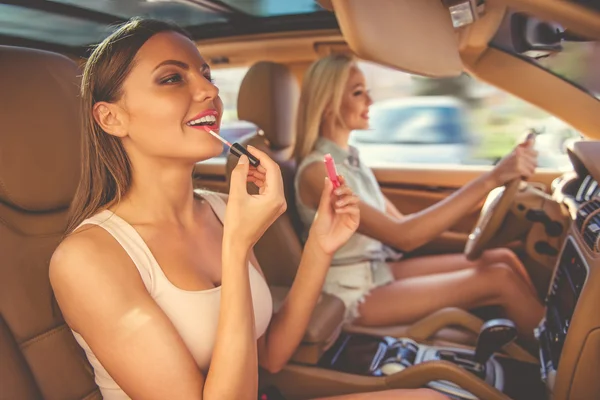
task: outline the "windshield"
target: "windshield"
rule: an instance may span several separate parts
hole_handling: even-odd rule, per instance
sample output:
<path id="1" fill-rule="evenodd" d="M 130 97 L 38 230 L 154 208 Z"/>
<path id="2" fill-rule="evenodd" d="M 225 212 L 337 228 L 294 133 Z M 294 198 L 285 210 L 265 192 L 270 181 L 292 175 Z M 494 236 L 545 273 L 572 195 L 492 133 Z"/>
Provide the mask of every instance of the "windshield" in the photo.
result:
<path id="1" fill-rule="evenodd" d="M 506 15 L 498 31 L 489 45 L 524 59 L 543 69 L 548 71 L 589 93 L 600 100 L 600 42 L 579 37 L 553 22 L 541 21 L 526 14 L 509 11 Z"/>

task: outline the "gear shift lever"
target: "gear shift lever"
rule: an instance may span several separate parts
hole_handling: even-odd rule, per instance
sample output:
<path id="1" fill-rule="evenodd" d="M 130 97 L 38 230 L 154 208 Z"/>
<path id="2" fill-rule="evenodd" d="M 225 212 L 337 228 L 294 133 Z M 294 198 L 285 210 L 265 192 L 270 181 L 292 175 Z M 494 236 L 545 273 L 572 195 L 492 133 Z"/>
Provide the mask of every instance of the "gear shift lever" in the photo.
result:
<path id="1" fill-rule="evenodd" d="M 513 341 L 517 335 L 517 330 L 515 325 L 511 320 L 505 319 L 495 319 L 488 321 L 481 327 L 477 342 L 475 353 L 474 360 L 484 366 L 493 353 L 499 350 L 505 345 Z"/>

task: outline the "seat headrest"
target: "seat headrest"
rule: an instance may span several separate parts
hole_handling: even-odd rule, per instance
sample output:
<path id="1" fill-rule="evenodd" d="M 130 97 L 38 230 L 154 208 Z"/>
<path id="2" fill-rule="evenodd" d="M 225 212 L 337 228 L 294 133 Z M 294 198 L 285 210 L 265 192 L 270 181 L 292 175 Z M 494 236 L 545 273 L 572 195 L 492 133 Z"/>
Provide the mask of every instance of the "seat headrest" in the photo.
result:
<path id="1" fill-rule="evenodd" d="M 75 62 L 61 55 L 44 51 L 7 46 L 0 46 L 0 202 L 27 211 L 49 211 L 67 207 L 72 200 L 79 179 L 81 138 L 79 112 L 79 70 Z"/>
<path id="2" fill-rule="evenodd" d="M 251 122 L 260 128 L 269 142 L 272 149 L 277 150 L 290 147 L 294 144 L 295 118 L 299 97 L 299 89 L 297 81 L 291 72 L 286 66 L 271 62 L 258 62 L 249 69 L 242 82 L 238 97 L 238 119 Z"/>

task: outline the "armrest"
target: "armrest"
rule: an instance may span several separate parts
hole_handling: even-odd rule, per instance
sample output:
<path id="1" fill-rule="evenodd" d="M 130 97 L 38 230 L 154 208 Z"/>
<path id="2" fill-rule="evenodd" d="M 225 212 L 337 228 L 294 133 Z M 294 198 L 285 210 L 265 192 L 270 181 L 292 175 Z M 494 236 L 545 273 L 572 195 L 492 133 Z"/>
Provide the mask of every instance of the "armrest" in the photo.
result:
<path id="1" fill-rule="evenodd" d="M 463 309 L 449 307 L 440 310 L 418 321 L 409 328 L 406 336 L 418 342 L 422 342 L 431 338 L 435 333 L 444 328 L 452 326 L 457 326 L 472 332 L 478 335 L 484 321 Z M 538 363 L 538 360 L 516 343 L 512 342 L 503 347 L 503 351 L 511 357 L 522 361 Z"/>
<path id="2" fill-rule="evenodd" d="M 477 334 L 484 322 L 484 321 L 470 313 L 458 308 L 448 307 L 437 311 L 418 321 L 409 327 L 406 335 L 416 341 L 425 341 L 432 337 L 436 332 L 443 328 L 451 326 L 458 326 L 468 330 Z"/>
<path id="3" fill-rule="evenodd" d="M 386 385 L 390 388 L 397 389 L 420 388 L 432 381 L 442 380 L 454 383 L 481 399 L 490 400 L 510 400 L 510 398 L 485 382 L 450 362 L 446 361 L 429 361 L 413 366 L 402 371 L 386 377 Z"/>
<path id="4" fill-rule="evenodd" d="M 329 341 L 334 332 L 339 331 L 343 322 L 345 313 L 345 307 L 342 301 L 338 298 L 332 295 L 322 293 L 313 312 L 305 334 L 302 340 L 303 343 L 307 343 L 314 344 Z M 290 288 L 274 286 L 270 288 L 273 298 L 274 312 L 277 312 L 281 306 Z"/>
<path id="5" fill-rule="evenodd" d="M 323 293 L 320 298 L 315 308 L 303 339 L 304 343 L 315 343 L 329 342 L 335 333 L 339 334 L 344 320 L 345 310 L 345 304 L 338 298 L 330 294 Z"/>

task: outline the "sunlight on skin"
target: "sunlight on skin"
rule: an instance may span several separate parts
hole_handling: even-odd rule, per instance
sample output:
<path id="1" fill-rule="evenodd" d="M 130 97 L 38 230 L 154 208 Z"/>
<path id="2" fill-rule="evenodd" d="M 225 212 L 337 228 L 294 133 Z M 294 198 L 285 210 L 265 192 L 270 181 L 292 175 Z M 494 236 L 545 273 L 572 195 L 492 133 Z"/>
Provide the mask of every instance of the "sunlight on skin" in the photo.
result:
<path id="1" fill-rule="evenodd" d="M 154 327 L 154 323 L 152 317 L 146 313 L 145 313 L 139 308 L 135 308 L 123 315 L 117 322 L 116 326 L 114 330 L 121 333 L 123 336 L 128 337 L 132 336 L 137 335 L 139 331 Z"/>

